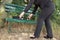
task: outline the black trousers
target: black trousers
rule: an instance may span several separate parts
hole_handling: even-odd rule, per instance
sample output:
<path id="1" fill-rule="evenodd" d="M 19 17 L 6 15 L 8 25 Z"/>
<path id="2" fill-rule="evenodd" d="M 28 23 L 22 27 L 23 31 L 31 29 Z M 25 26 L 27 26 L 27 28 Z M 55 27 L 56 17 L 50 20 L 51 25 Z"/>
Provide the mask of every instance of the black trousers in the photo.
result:
<path id="1" fill-rule="evenodd" d="M 40 35 L 40 33 L 42 29 L 43 22 L 45 22 L 45 26 L 47 31 L 47 35 L 50 37 L 53 37 L 52 30 L 50 22 L 50 18 L 55 8 L 55 5 L 52 3 L 51 3 L 47 5 L 50 5 L 48 6 L 43 8 L 41 11 L 40 15 L 38 17 L 37 22 L 37 26 L 35 31 L 34 34 L 35 37 L 39 37 Z"/>

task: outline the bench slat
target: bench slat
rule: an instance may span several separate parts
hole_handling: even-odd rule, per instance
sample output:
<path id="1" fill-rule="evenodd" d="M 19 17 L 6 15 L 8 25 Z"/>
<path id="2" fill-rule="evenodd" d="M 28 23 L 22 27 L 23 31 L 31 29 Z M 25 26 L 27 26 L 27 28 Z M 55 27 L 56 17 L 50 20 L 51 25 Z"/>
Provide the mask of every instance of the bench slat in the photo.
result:
<path id="1" fill-rule="evenodd" d="M 6 18 L 6 21 L 11 22 L 15 22 L 24 23 L 35 24 L 36 24 L 36 21 L 32 20 L 20 20 L 18 19 Z"/>

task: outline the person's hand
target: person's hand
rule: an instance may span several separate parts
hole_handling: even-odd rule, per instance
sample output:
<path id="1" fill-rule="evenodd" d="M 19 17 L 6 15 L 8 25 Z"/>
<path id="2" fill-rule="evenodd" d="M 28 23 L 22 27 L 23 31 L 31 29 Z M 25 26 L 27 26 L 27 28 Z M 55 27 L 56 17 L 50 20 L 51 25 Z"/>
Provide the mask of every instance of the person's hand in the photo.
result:
<path id="1" fill-rule="evenodd" d="M 22 19 L 25 13 L 26 12 L 22 12 L 19 16 L 20 19 Z"/>
<path id="2" fill-rule="evenodd" d="M 30 20 L 32 18 L 33 14 L 32 13 L 28 15 L 30 16 L 27 17 L 27 20 Z"/>

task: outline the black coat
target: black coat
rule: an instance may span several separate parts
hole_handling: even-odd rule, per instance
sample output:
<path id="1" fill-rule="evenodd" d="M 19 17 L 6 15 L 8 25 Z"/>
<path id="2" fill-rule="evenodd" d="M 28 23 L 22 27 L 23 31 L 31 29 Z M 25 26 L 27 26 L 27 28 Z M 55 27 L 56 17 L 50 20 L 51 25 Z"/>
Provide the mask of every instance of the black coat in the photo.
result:
<path id="1" fill-rule="evenodd" d="M 32 13 L 35 14 L 35 12 L 39 6 L 41 9 L 42 9 L 48 6 L 49 6 L 49 1 L 51 4 L 52 0 L 30 0 L 30 1 L 26 7 L 24 11 L 25 12 L 27 12 L 31 7 L 33 3 L 35 5 L 34 9 Z"/>

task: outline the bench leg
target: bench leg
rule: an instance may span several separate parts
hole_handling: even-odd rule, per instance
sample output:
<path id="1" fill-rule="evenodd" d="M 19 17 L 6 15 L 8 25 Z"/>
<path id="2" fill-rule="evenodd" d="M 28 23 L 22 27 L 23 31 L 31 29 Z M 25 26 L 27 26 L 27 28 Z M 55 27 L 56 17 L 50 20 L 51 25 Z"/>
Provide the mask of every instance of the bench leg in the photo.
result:
<path id="1" fill-rule="evenodd" d="M 5 22 L 3 19 L 0 19 L 0 28 L 4 28 L 5 24 L 4 26 Z"/>
<path id="2" fill-rule="evenodd" d="M 12 32 L 11 28 L 13 24 L 12 22 L 8 22 L 8 33 Z"/>

